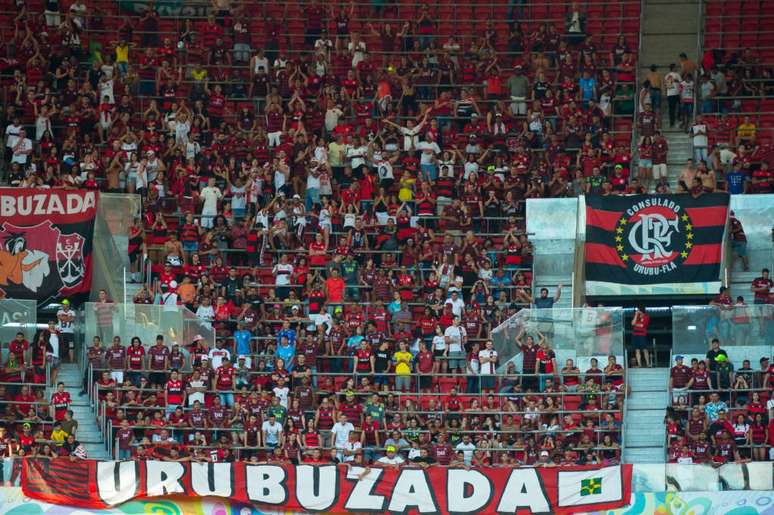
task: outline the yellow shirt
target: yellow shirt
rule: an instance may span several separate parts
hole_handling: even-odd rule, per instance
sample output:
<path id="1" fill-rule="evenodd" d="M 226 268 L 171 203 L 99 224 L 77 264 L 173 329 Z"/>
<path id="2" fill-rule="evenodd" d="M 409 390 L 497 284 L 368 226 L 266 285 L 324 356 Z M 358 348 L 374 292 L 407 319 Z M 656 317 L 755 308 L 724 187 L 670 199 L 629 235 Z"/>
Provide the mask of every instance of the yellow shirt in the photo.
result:
<path id="1" fill-rule="evenodd" d="M 67 438 L 69 436 L 68 433 L 63 430 L 54 430 L 51 434 L 51 439 L 55 444 L 57 446 L 62 446 L 64 442 Z"/>
<path id="2" fill-rule="evenodd" d="M 398 375 L 409 375 L 411 372 L 410 364 L 413 358 L 412 354 L 409 352 L 405 352 L 399 351 L 394 353 L 393 358 L 396 363 L 395 373 Z"/>
<path id="3" fill-rule="evenodd" d="M 740 124 L 737 129 L 737 137 L 743 139 L 751 139 L 755 138 L 757 128 L 755 124 L 749 123 L 751 124 Z"/>
<path id="4" fill-rule="evenodd" d="M 413 189 L 416 179 L 412 177 L 402 177 L 400 181 L 400 187 L 398 195 L 399 200 L 403 202 L 413 201 Z"/>
<path id="5" fill-rule="evenodd" d="M 116 46 L 115 49 L 116 63 L 123 62 L 128 64 L 129 49 L 131 48 L 128 46 Z"/>

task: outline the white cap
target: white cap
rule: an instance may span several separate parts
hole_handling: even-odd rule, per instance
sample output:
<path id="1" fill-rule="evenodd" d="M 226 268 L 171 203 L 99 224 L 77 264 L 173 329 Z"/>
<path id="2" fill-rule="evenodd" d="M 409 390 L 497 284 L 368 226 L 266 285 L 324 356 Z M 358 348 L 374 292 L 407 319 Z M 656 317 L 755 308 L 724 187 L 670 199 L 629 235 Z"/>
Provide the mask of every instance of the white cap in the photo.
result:
<path id="1" fill-rule="evenodd" d="M 174 280 L 169 283 L 169 287 L 173 289 L 177 288 L 178 285 L 176 281 Z"/>

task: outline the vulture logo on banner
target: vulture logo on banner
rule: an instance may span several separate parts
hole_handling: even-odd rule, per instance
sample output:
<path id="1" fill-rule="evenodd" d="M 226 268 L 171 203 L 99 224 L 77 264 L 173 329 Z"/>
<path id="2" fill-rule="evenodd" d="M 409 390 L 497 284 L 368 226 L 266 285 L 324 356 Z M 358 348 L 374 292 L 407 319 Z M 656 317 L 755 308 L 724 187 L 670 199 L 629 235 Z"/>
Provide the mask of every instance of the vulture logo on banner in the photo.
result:
<path id="1" fill-rule="evenodd" d="M 680 205 L 673 201 L 668 201 L 661 204 L 646 202 L 637 203 L 623 213 L 617 224 L 615 237 L 616 249 L 621 260 L 629 266 L 635 273 L 654 276 L 675 270 L 678 264 L 689 256 L 693 238 L 691 220 L 687 213 L 683 212 Z"/>
<path id="2" fill-rule="evenodd" d="M 85 239 L 77 233 L 64 235 L 49 220 L 34 226 L 21 227 L 5 222 L 0 231 L 0 288 L 11 286 L 21 287 L 33 293 L 37 292 L 51 277 L 52 263 L 58 273 L 60 285 L 57 291 L 77 285 L 83 278 L 85 274 L 83 259 L 83 250 Z M 53 248 L 54 252 L 49 251 Z"/>
<path id="3" fill-rule="evenodd" d="M 61 236 L 57 242 L 57 265 L 60 277 L 63 283 L 67 287 L 71 287 L 80 282 L 85 274 L 85 270 L 83 260 L 83 248 L 85 240 L 81 235 L 75 233 Z"/>

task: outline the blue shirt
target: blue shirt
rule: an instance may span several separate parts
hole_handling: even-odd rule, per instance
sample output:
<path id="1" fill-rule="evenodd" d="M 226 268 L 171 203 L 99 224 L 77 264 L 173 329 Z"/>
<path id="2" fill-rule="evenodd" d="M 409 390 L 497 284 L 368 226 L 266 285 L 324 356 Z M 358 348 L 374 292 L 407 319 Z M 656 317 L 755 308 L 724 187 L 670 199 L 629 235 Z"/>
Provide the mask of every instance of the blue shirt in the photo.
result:
<path id="1" fill-rule="evenodd" d="M 292 329 L 282 329 L 277 333 L 276 338 L 276 342 L 278 347 L 280 346 L 282 341 L 282 336 L 287 337 L 290 346 L 294 346 L 296 339 L 296 331 Z"/>
<path id="2" fill-rule="evenodd" d="M 579 85 L 582 93 L 582 97 L 584 101 L 593 100 L 594 96 L 596 81 L 592 76 L 588 78 L 581 78 L 579 81 Z"/>
<path id="3" fill-rule="evenodd" d="M 727 187 L 728 193 L 733 194 L 740 194 L 744 193 L 744 184 L 747 180 L 747 175 L 743 171 L 739 170 L 733 170 L 726 175 Z"/>
<path id="4" fill-rule="evenodd" d="M 292 360 L 295 355 L 295 345 L 286 345 L 288 346 L 281 345 L 277 345 L 276 355 L 278 358 L 282 358 L 285 364 L 285 368 L 292 372 Z"/>
<path id="5" fill-rule="evenodd" d="M 236 346 L 236 355 L 247 355 L 251 354 L 250 342 L 253 335 L 247 329 L 242 329 L 237 331 L 233 334 Z"/>
<path id="6" fill-rule="evenodd" d="M 354 335 L 348 338 L 346 343 L 348 348 L 350 349 L 357 348 L 364 339 L 364 335 Z"/>

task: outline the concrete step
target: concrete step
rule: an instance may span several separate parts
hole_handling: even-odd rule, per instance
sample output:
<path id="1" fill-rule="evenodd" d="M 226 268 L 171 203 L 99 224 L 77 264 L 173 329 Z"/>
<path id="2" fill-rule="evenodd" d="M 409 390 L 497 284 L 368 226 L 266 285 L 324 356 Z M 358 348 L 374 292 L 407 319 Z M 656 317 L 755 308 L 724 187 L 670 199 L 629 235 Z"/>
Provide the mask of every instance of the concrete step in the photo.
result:
<path id="1" fill-rule="evenodd" d="M 627 463 L 663 463 L 665 458 L 664 450 L 663 447 L 652 447 L 648 446 L 644 447 L 638 447 L 630 446 L 627 440 L 623 453 L 623 460 Z"/>
<path id="2" fill-rule="evenodd" d="M 661 410 L 661 414 L 659 418 L 662 418 L 664 414 L 663 411 L 666 407 L 668 403 L 668 395 L 666 391 L 659 392 L 657 391 L 640 392 L 640 394 L 634 392 L 627 400 L 628 409 L 631 410 L 649 411 L 656 410 Z"/>

